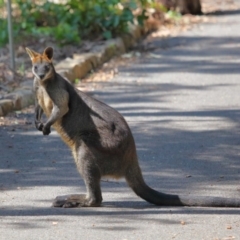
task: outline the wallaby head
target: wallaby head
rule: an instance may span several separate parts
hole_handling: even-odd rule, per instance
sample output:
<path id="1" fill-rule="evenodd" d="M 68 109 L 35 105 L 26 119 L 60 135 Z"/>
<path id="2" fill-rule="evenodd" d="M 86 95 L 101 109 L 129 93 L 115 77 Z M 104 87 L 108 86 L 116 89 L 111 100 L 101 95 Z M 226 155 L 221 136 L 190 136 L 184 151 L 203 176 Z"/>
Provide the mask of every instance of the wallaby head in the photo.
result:
<path id="1" fill-rule="evenodd" d="M 41 81 L 44 81 L 52 77 L 55 71 L 52 63 L 53 53 L 53 48 L 49 47 L 48 47 L 44 50 L 43 54 L 40 54 L 28 48 L 26 48 L 26 50 L 29 55 L 32 62 L 32 71 L 35 76 Z"/>

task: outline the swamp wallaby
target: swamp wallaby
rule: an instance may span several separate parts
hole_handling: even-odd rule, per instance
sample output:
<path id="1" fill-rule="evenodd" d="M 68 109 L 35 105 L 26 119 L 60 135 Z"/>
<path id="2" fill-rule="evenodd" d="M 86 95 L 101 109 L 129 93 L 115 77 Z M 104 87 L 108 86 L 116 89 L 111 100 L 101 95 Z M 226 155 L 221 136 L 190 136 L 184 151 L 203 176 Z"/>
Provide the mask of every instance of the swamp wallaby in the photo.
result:
<path id="1" fill-rule="evenodd" d="M 115 178 L 120 178 L 124 177 L 131 188 L 138 196 L 153 204 L 163 206 L 191 206 L 214 207 L 240 207 L 240 199 L 225 198 L 217 197 L 196 197 L 174 195 L 162 193 L 152 189 L 144 181 L 138 161 L 134 139 L 128 125 L 120 113 L 109 106 L 101 102 L 74 88 L 72 84 L 58 74 L 55 70 L 52 62 L 53 52 L 53 48 L 49 47 L 41 54 L 27 48 L 25 48 L 32 61 L 32 71 L 35 76 L 33 87 L 36 99 L 35 108 L 35 124 L 37 129 L 43 132 L 44 135 L 50 135 L 52 125 L 66 144 L 70 147 L 78 170 L 85 181 L 87 192 L 86 196 L 81 194 L 60 196 L 54 200 L 53 206 L 58 207 L 96 207 L 101 205 L 102 197 L 100 183 L 102 176 L 108 176 Z M 43 112 L 47 117 L 47 121 L 43 124 L 41 117 Z"/>

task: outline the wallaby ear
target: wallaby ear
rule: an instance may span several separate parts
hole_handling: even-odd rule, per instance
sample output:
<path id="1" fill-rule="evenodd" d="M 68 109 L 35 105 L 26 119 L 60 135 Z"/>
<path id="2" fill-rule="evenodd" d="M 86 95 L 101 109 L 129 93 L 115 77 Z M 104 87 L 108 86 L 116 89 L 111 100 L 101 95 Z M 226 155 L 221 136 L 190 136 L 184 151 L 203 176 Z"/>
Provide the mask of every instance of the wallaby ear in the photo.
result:
<path id="1" fill-rule="evenodd" d="M 32 60 L 40 54 L 28 48 L 26 48 L 26 50 L 31 60 Z"/>
<path id="2" fill-rule="evenodd" d="M 53 56 L 53 48 L 52 47 L 48 47 L 44 50 L 43 55 L 44 55 L 50 60 L 52 60 Z"/>

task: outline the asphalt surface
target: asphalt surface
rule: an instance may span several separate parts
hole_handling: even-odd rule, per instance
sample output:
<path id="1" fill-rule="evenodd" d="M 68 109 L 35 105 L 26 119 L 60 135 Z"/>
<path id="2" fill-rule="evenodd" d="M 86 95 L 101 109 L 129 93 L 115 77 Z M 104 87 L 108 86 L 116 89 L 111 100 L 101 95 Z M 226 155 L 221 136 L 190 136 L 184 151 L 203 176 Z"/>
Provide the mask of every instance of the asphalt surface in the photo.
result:
<path id="1" fill-rule="evenodd" d="M 240 198 L 240 165 L 239 161 L 240 151 L 240 39 L 240 11 L 230 11 L 225 14 L 217 17 L 218 22 L 198 25 L 192 30 L 170 39 L 164 40 L 157 39 L 152 42 L 158 48 L 154 51 L 144 55 L 135 63 L 122 68 L 112 82 L 99 83 L 102 88 L 94 92 L 94 96 L 119 110 L 127 120 L 135 137 L 140 163 L 146 182 L 155 189 L 170 193 L 181 193 L 192 195 L 208 195 Z M 0 126 L 0 239 L 25 239 L 29 240 L 46 239 L 71 239 L 118 240 L 177 239 L 181 240 L 200 239 L 240 239 L 240 209 L 214 208 L 157 207 L 147 203 L 139 198 L 129 189 L 124 181 L 102 180 L 103 206 L 99 208 L 85 208 L 71 209 L 51 208 L 51 202 L 58 195 L 85 192 L 84 184 L 75 167 L 69 150 L 54 132 L 49 136 L 43 136 L 29 123 L 34 120 L 31 113 L 19 114 L 19 118 L 9 126 Z"/>

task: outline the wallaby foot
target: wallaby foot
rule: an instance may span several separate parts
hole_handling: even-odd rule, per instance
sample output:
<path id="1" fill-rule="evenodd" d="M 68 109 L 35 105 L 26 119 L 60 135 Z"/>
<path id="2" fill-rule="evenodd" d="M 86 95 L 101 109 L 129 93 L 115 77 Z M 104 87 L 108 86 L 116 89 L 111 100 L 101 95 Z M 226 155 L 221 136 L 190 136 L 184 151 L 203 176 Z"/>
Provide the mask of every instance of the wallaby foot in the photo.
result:
<path id="1" fill-rule="evenodd" d="M 87 199 L 85 194 L 73 194 L 69 195 L 57 196 L 54 200 L 52 206 L 55 207 L 69 208 L 84 207 L 98 207 L 101 205 L 101 201 L 98 201 L 88 198 Z"/>

